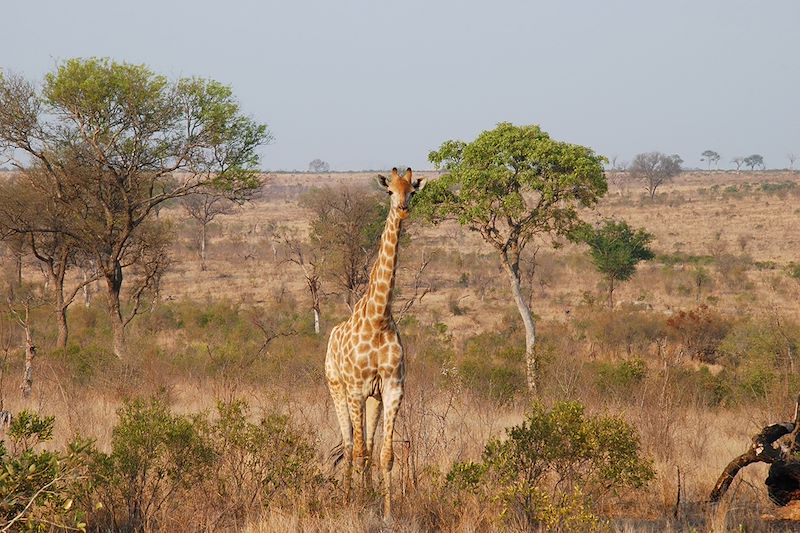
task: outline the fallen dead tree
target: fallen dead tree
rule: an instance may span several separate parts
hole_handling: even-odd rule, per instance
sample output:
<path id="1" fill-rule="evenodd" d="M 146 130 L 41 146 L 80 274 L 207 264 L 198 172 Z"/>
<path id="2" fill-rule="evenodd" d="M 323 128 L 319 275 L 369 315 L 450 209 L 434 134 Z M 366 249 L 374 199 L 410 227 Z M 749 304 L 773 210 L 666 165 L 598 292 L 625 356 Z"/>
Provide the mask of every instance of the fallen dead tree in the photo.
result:
<path id="1" fill-rule="evenodd" d="M 798 441 L 800 434 L 800 395 L 795 406 L 794 421 L 774 424 L 765 427 L 751 439 L 751 444 L 746 452 L 732 460 L 723 471 L 710 494 L 710 503 L 717 503 L 725 494 L 738 472 L 749 464 L 760 462 L 770 464 L 768 476 L 765 481 L 770 499 L 779 506 L 785 506 L 791 502 L 800 500 L 800 445 Z"/>

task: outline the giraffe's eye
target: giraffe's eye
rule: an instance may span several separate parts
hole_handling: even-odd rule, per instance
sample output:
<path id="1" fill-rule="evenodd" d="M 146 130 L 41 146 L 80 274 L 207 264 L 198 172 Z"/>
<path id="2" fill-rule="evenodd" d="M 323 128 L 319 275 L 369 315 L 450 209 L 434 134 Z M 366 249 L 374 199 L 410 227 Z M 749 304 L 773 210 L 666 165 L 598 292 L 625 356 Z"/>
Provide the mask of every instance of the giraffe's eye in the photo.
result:
<path id="1" fill-rule="evenodd" d="M 394 193 L 391 190 L 387 189 L 386 192 L 388 195 L 392 195 Z"/>

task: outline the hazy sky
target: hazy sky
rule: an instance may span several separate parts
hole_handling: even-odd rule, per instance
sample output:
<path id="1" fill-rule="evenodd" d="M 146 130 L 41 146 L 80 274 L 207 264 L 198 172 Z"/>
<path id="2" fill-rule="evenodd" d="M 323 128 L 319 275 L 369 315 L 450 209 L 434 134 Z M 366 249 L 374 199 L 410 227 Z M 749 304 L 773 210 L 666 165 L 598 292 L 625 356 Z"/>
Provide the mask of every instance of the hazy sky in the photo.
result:
<path id="1" fill-rule="evenodd" d="M 384 168 L 399 164 L 428 169 L 427 153 L 448 138 L 468 140 L 501 121 L 539 125 L 557 139 L 588 145 L 602 154 L 628 160 L 638 152 L 654 150 L 680 154 L 689 166 L 700 165 L 699 154 L 707 148 L 720 152 L 724 166 L 736 155 L 763 154 L 768 167 L 786 167 L 788 152 L 800 152 L 800 0 L 439 1 L 253 1 L 167 0 L 91 1 L 37 0 L 0 5 L 0 66 L 38 80 L 59 61 L 76 56 L 103 56 L 146 65 L 171 77 L 201 75 L 232 85 L 246 112 L 268 124 L 276 139 L 261 151 L 263 169 L 306 169 L 313 158 L 325 159 L 336 170 Z"/>

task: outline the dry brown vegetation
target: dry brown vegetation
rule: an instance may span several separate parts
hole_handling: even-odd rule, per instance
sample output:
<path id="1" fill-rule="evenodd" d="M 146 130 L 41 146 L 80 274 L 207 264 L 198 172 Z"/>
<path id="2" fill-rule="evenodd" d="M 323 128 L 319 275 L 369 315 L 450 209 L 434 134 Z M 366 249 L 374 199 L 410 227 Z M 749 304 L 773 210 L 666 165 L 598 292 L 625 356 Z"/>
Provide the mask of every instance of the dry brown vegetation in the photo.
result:
<path id="1" fill-rule="evenodd" d="M 487 442 L 522 420 L 528 410 L 523 368 L 524 334 L 493 255 L 477 237 L 451 223 L 432 228 L 410 220 L 398 270 L 398 299 L 409 298 L 415 282 L 430 289 L 400 322 L 409 361 L 407 391 L 396 432 L 395 495 L 397 515 L 390 529 L 380 519 L 379 495 L 370 493 L 346 508 L 326 466 L 327 452 L 336 444 L 338 430 L 322 373 L 326 332 L 348 313 L 341 296 L 331 295 L 322 303 L 322 336 L 314 335 L 311 305 L 301 270 L 283 260 L 275 230 L 287 227 L 305 235 L 310 215 L 298 203 L 303 193 L 315 186 L 370 182 L 374 174 L 271 174 L 261 198 L 209 224 L 206 269 L 201 269 L 197 227 L 176 204 L 159 215 L 171 222 L 175 238 L 170 272 L 164 277 L 158 304 L 130 325 L 131 364 L 120 363 L 109 351 L 110 328 L 101 305 L 76 303 L 69 312 L 73 338 L 64 354 L 49 350 L 57 333 L 45 308 L 34 312 L 34 330 L 40 344 L 31 399 L 22 400 L 17 389 L 23 359 L 17 326 L 5 314 L 0 321 L 0 350 L 8 346 L 2 379 L 2 408 L 17 412 L 25 407 L 55 417 L 53 448 L 60 448 L 76 433 L 95 440 L 98 450 L 109 452 L 118 409 L 126 399 L 162 396 L 176 414 L 206 413 L 214 421 L 217 401 L 246 400 L 252 421 L 271 414 L 286 415 L 301 438 L 313 445 L 314 486 L 301 486 L 287 498 L 244 505 L 234 520 L 216 521 L 206 489 L 181 488 L 147 527 L 164 531 L 238 529 L 249 531 L 483 531 L 520 526 L 497 517 L 497 503 L 451 489 L 444 480 L 455 462 L 478 461 Z M 773 172 L 690 172 L 661 187 L 652 201 L 642 186 L 611 175 L 609 194 L 587 218 L 619 217 L 654 234 L 655 258 L 616 290 L 617 308 L 605 309 L 604 288 L 581 246 L 543 241 L 528 262 L 527 289 L 538 321 L 542 366 L 541 401 L 548 406 L 559 400 L 580 401 L 591 414 L 616 414 L 639 430 L 643 454 L 652 459 L 657 476 L 642 489 L 621 491 L 617 499 L 596 498 L 594 512 L 614 531 L 765 530 L 759 515 L 771 509 L 763 484 L 766 469 L 754 465 L 737 480 L 720 508 L 712 509 L 703 502 L 727 461 L 742 451 L 756 428 L 787 417 L 799 384 L 794 357 L 800 341 L 800 271 L 793 267 L 800 247 L 800 174 Z M 108 517 L 96 510 L 89 512 L 89 527 L 108 528 Z M 41 277 L 33 263 L 26 263 L 24 278 L 38 282 Z M 414 281 L 420 263 L 431 263 Z M 11 256 L 3 257 L 3 266 L 12 269 Z"/>

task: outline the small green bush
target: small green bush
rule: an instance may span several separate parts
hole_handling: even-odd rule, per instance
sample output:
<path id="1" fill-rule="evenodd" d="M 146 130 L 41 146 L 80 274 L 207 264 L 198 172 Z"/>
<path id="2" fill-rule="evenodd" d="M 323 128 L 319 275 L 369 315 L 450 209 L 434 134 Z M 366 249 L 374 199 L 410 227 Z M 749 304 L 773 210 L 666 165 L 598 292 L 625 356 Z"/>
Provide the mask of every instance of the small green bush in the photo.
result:
<path id="1" fill-rule="evenodd" d="M 602 362 L 597 365 L 596 374 L 596 382 L 601 391 L 608 393 L 621 393 L 625 394 L 629 393 L 632 387 L 643 382 L 647 374 L 647 369 L 645 361 L 639 358 L 618 362 Z"/>
<path id="2" fill-rule="evenodd" d="M 0 442 L 0 459 L 3 467 L 0 476 L 0 526 L 5 531 L 50 531 L 54 528 L 86 531 L 85 510 L 76 502 L 89 490 L 88 471 L 91 443 L 78 438 L 70 442 L 63 451 L 35 450 L 38 445 L 52 438 L 54 417 L 43 417 L 28 411 L 20 411 L 14 419 L 8 431 L 9 449 L 4 442 Z"/>
<path id="3" fill-rule="evenodd" d="M 118 411 L 119 421 L 112 432 L 112 450 L 110 454 L 97 452 L 94 457 L 93 472 L 98 497 L 114 530 L 126 529 L 136 531 L 158 528 L 156 517 L 164 507 L 176 508 L 188 489 L 200 482 L 207 474 L 207 468 L 213 463 L 213 451 L 203 439 L 194 420 L 190 417 L 172 414 L 163 396 L 156 396 L 148 400 L 136 399 L 128 401 Z"/>
<path id="4" fill-rule="evenodd" d="M 312 489 L 323 483 L 316 465 L 314 449 L 303 434 L 293 427 L 287 417 L 275 414 L 268 414 L 255 423 L 249 422 L 249 408 L 245 402 L 238 400 L 229 403 L 220 402 L 217 406 L 217 420 L 213 423 L 205 423 L 203 432 L 214 454 L 214 467 L 210 485 L 210 492 L 218 501 L 218 505 L 212 506 L 224 511 L 213 522 L 217 527 L 239 523 L 253 510 L 252 516 L 256 516 L 260 510 L 274 504 L 292 505 L 302 490 Z"/>
<path id="5" fill-rule="evenodd" d="M 506 403 L 512 400 L 526 388 L 524 369 L 524 341 L 517 336 L 506 332 L 490 332 L 477 335 L 468 339 L 465 343 L 462 359 L 458 367 L 459 372 L 468 388 L 500 403 Z"/>
<path id="6" fill-rule="evenodd" d="M 481 463 L 455 463 L 446 478 L 450 487 L 484 491 L 500 504 L 500 518 L 527 529 L 543 528 L 549 531 L 590 531 L 601 527 L 601 522 L 593 511 L 599 499 L 628 488 L 641 487 L 655 476 L 651 462 L 640 455 L 638 434 L 633 427 L 617 417 L 586 416 L 582 405 L 576 402 L 559 402 L 549 411 L 540 404 L 535 404 L 522 424 L 507 429 L 505 440 L 493 439 L 486 444 Z"/>

